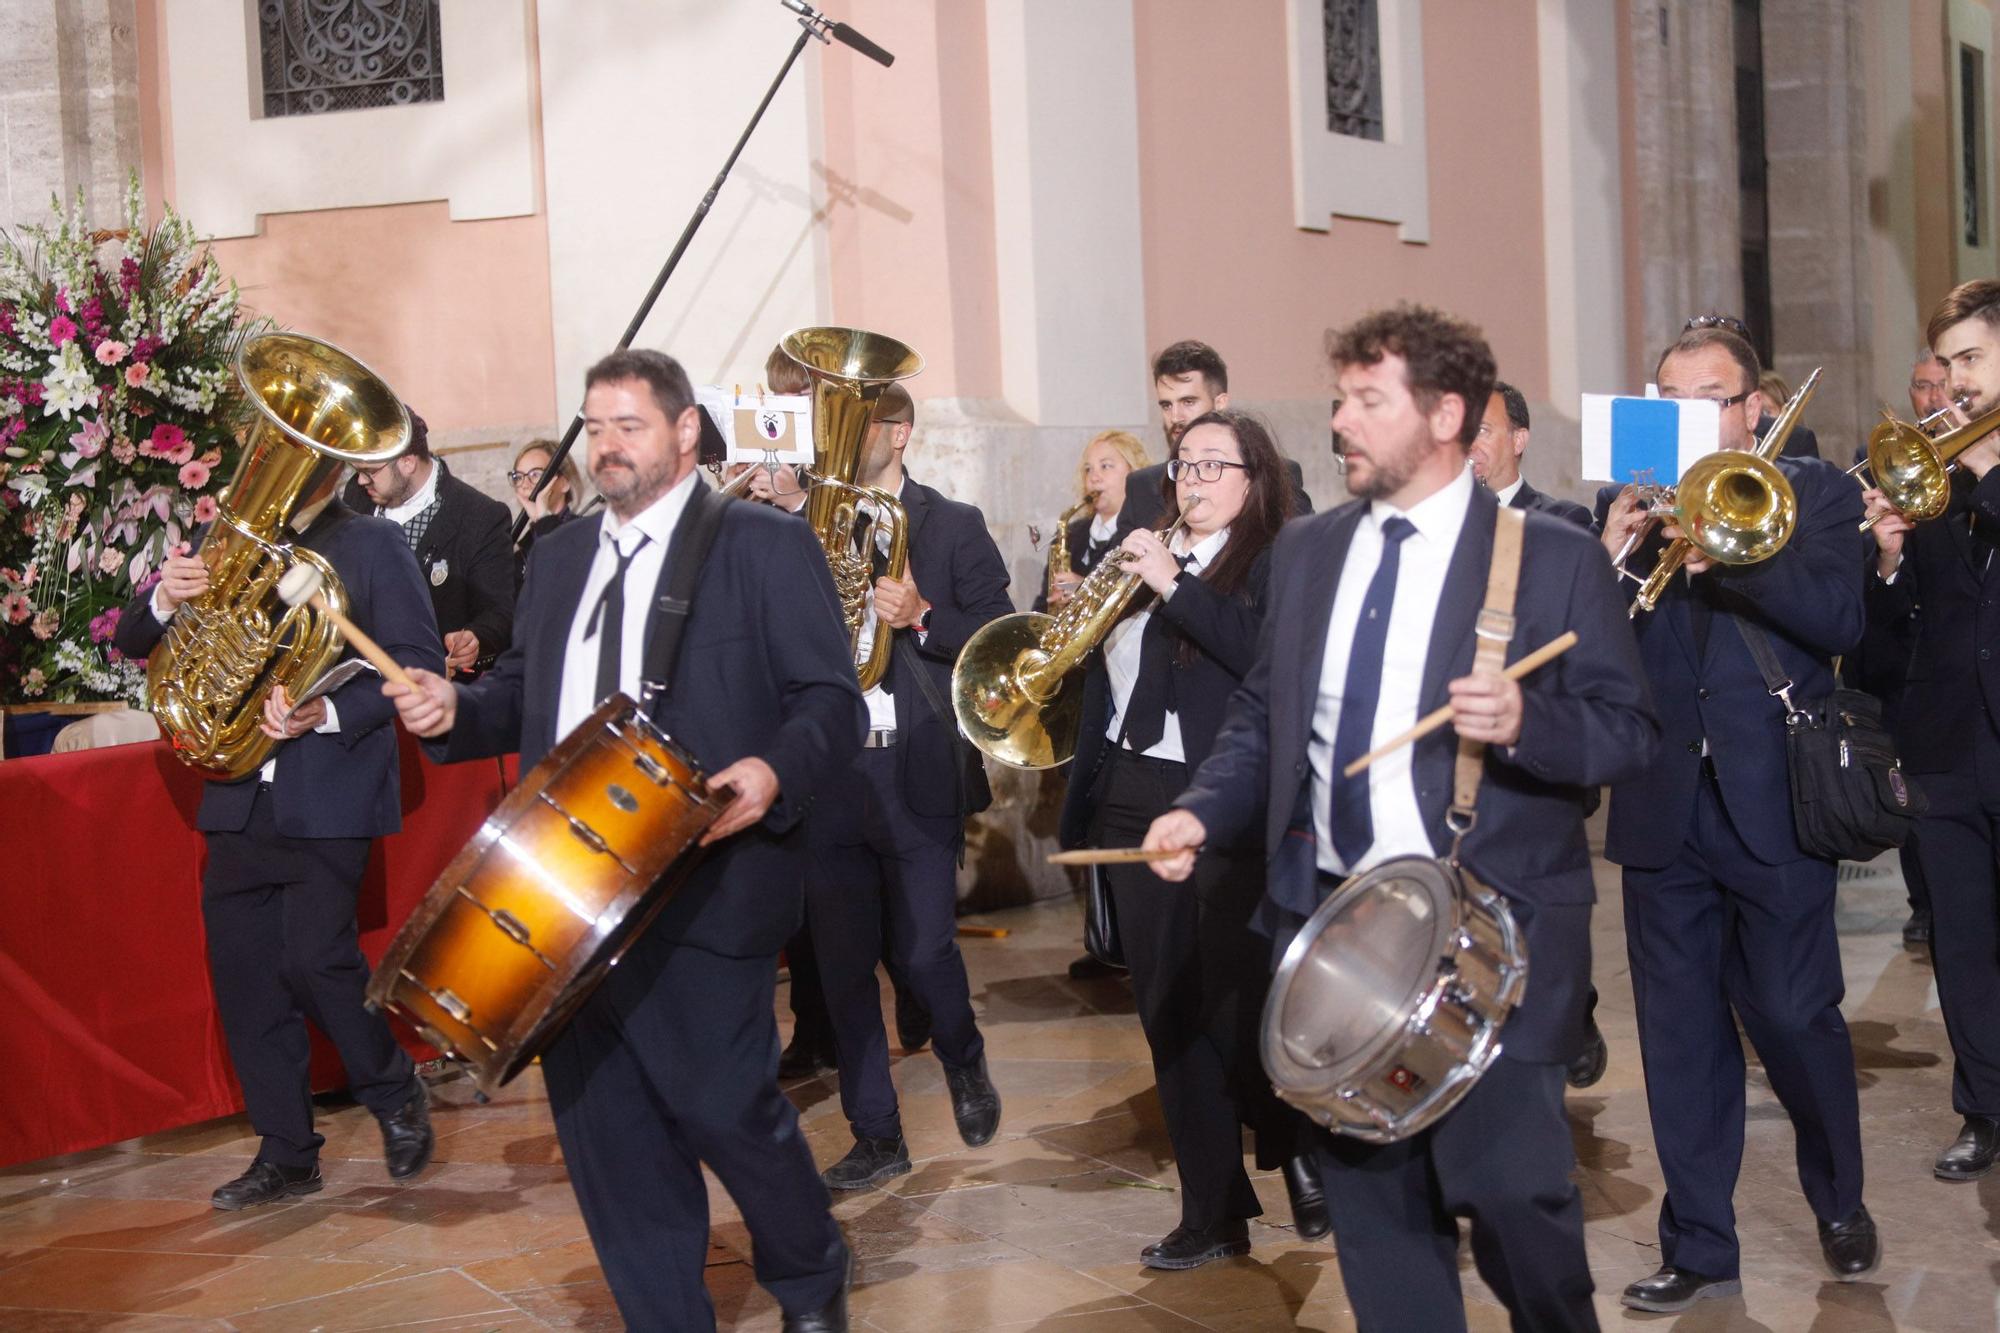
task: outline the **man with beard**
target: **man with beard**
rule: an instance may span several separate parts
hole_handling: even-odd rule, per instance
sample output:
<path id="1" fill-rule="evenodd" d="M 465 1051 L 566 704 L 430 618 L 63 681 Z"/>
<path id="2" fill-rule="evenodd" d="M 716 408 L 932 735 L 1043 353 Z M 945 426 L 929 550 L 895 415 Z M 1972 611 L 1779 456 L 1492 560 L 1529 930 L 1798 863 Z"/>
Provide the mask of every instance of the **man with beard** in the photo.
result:
<path id="1" fill-rule="evenodd" d="M 1917 826 L 1918 855 L 1930 894 L 1930 946 L 1941 1008 L 1954 1056 L 1952 1107 L 1963 1119 L 1960 1134 L 1935 1158 L 1934 1175 L 1946 1181 L 1972 1181 L 1990 1172 L 2000 1151 L 2000 1039 L 1992 1021 L 2000 1011 L 2000 660 L 2000 576 L 1993 557 L 2000 530 L 2000 432 L 1988 434 L 1958 454 L 1947 512 L 1917 527 L 1895 512 L 1879 489 L 1866 492 L 1877 548 L 1867 592 L 1870 623 L 1904 623 L 1918 605 L 1909 660 L 1910 685 L 1899 705 L 1897 737 L 1904 766 L 1917 775 L 1930 804 Z M 1939 304 L 1926 328 L 1932 350 L 1946 368 L 1947 393 L 1961 402 L 1950 423 L 1956 425 L 2000 406 L 2000 281 L 1985 279 L 1960 284 Z"/>
<path id="2" fill-rule="evenodd" d="M 1285 527 L 1276 544 L 1259 655 L 1186 793 L 1148 830 L 1145 847 L 1183 853 L 1154 867 L 1167 880 L 1186 879 L 1203 845 L 1224 845 L 1261 825 L 1268 859 L 1264 911 L 1282 947 L 1337 885 L 1396 856 L 1438 857 L 1450 849 L 1455 760 L 1467 741 L 1483 766 L 1475 820 L 1458 850 L 1468 871 L 1504 895 L 1524 932 L 1531 964 L 1524 997 L 1506 1024 L 1502 1054 L 1451 1112 L 1411 1137 L 1383 1146 L 1318 1132 L 1317 1157 L 1345 1287 L 1363 1329 L 1464 1330 L 1456 1218 L 1470 1217 L 1474 1263 L 1522 1329 L 1596 1329 L 1580 1195 L 1569 1177 L 1574 1160 L 1563 1104 L 1565 1065 L 1582 1044 L 1594 889 L 1582 817 L 1588 791 L 1639 770 L 1658 736 L 1616 582 L 1586 531 L 1538 512 L 1524 515 L 1509 659 L 1574 630 L 1578 646 L 1518 683 L 1473 664 L 1501 508 L 1472 478 L 1465 457 L 1493 385 L 1494 363 L 1483 336 L 1467 323 L 1420 305 L 1371 313 L 1329 340 L 1342 400 L 1331 423 L 1345 450 L 1352 503 Z M 1347 778 L 1350 762 L 1447 704 L 1453 724 Z"/>
<path id="3" fill-rule="evenodd" d="M 537 542 L 527 563 L 515 642 L 485 677 L 459 686 L 415 671 L 416 691 L 385 685 L 409 729 L 453 761 L 516 749 L 529 768 L 615 691 L 629 695 L 692 756 L 729 804 L 702 840 L 709 852 L 542 1055 L 542 1069 L 567 1167 L 606 1278 L 628 1325 L 645 1329 L 713 1329 L 715 1316 L 702 1280 L 710 1221 L 702 1168 L 709 1167 L 736 1201 L 753 1242 L 755 1274 L 782 1306 L 786 1330 L 844 1329 L 849 1258 L 791 1104 L 777 1090 L 778 1033 L 772 1006 L 777 953 L 801 919 L 805 809 L 843 777 L 865 734 L 865 715 L 828 566 L 808 527 L 769 507 L 719 498 L 696 476 L 700 413 L 682 366 L 659 351 L 616 351 L 589 369 L 584 413 L 590 471 L 609 513 L 571 522 Z M 699 560 L 689 608 L 670 592 L 678 562 Z M 678 657 L 666 661 L 658 638 L 671 615 L 686 616 Z"/>

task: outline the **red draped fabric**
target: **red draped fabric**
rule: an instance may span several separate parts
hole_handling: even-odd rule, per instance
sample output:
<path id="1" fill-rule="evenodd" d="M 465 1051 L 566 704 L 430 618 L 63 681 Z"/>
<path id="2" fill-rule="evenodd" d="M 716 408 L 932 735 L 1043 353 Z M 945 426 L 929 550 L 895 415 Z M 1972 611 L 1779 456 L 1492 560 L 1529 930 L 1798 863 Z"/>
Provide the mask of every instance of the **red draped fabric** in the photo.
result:
<path id="1" fill-rule="evenodd" d="M 199 894 L 204 849 L 192 820 L 203 782 L 157 742 L 0 762 L 0 1165 L 31 1161 L 234 1113 L 241 1109 L 206 971 Z M 359 900 L 361 943 L 371 962 L 503 794 L 501 770 L 492 762 L 434 766 L 405 735 L 401 759 L 403 832 L 376 845 Z M 339 1087 L 339 1065 L 322 1042 L 315 1050 L 315 1087 Z M 403 1030 L 412 1051 L 424 1049 Z"/>

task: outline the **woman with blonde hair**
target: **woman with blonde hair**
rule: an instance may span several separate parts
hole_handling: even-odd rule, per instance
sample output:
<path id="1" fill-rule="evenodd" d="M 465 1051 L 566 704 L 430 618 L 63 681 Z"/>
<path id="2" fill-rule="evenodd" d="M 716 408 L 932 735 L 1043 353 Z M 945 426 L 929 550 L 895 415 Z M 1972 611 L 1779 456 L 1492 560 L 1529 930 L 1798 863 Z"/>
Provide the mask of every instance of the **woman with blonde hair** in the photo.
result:
<path id="1" fill-rule="evenodd" d="M 536 496 L 534 491 L 554 455 L 557 442 L 536 438 L 520 448 L 507 475 L 520 505 L 529 517 L 529 525 L 523 532 L 515 552 L 515 566 L 517 589 L 524 574 L 528 554 L 535 540 L 577 515 L 572 503 L 581 487 L 574 459 L 565 455 L 556 477 Z"/>
<path id="2" fill-rule="evenodd" d="M 1033 609 L 1040 611 L 1057 609 L 1111 548 L 1119 514 L 1124 504 L 1126 475 L 1150 464 L 1143 444 L 1131 432 L 1108 429 L 1091 438 L 1080 457 L 1078 497 L 1094 496 L 1093 508 L 1070 522 L 1067 529 L 1068 569 L 1048 570 Z"/>

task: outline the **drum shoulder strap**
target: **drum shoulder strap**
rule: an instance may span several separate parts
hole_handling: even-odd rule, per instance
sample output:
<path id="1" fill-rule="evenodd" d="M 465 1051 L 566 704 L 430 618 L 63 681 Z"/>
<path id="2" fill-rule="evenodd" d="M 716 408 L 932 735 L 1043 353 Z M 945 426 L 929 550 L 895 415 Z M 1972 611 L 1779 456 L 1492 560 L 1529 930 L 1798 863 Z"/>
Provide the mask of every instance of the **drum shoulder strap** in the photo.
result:
<path id="1" fill-rule="evenodd" d="M 1514 612 L 1522 553 L 1525 513 L 1503 504 L 1496 509 L 1493 550 L 1484 605 L 1476 621 L 1474 669 L 1498 673 L 1504 669 L 1515 626 Z M 1461 738 L 1458 744 L 1450 825 L 1459 837 L 1471 827 L 1483 770 L 1485 743 Z"/>
<path id="2" fill-rule="evenodd" d="M 734 498 L 716 493 L 697 478 L 687 511 L 673 533 L 666 558 L 667 572 L 664 590 L 657 599 L 645 651 L 641 687 L 642 705 L 650 706 L 656 697 L 669 692 L 681 644 L 703 565 L 718 533 L 724 514 Z"/>

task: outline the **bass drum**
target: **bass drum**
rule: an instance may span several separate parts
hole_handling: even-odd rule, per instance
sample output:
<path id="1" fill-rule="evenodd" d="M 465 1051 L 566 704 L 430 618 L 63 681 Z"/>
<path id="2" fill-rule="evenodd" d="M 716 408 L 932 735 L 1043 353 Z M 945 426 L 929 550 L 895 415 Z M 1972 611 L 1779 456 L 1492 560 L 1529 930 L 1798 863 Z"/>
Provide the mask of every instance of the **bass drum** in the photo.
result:
<path id="1" fill-rule="evenodd" d="M 1278 1096 L 1333 1131 L 1370 1142 L 1389 1143 L 1411 1136 L 1446 1115 L 1500 1053 L 1500 1029 L 1525 989 L 1528 962 L 1523 938 L 1501 896 L 1446 862 L 1412 856 L 1393 859 L 1342 884 L 1315 912 L 1285 952 L 1267 1000 L 1262 1025 L 1262 1059 Z"/>
<path id="2" fill-rule="evenodd" d="M 508 1082 L 539 1053 L 680 886 L 699 859 L 694 846 L 729 801 L 712 793 L 696 761 L 657 728 L 628 696 L 616 694 L 605 701 L 522 780 L 439 877 L 392 943 L 367 988 L 370 1004 L 399 1013 L 438 1049 L 468 1066 L 482 1095 Z"/>

